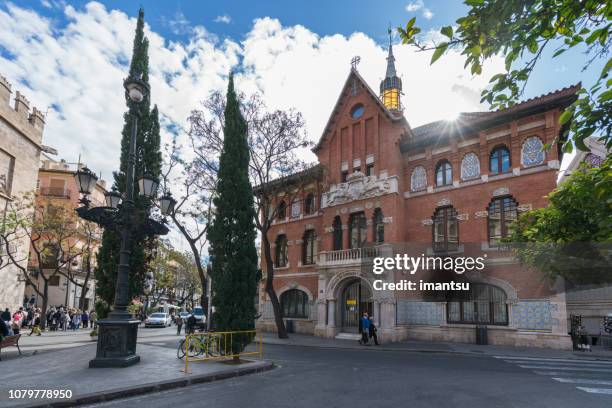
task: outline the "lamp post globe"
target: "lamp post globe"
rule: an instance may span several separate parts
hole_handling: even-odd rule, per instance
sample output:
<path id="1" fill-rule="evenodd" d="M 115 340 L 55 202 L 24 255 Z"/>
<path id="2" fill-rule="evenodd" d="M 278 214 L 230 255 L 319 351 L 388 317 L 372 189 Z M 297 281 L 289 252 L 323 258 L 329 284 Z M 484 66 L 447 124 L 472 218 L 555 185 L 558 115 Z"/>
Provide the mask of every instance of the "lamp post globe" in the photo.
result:
<path id="1" fill-rule="evenodd" d="M 115 190 L 112 190 L 106 193 L 105 194 L 105 199 L 107 207 L 110 207 L 114 209 L 117 209 L 122 200 L 122 196 L 119 192 Z"/>
<path id="2" fill-rule="evenodd" d="M 160 206 L 162 215 L 166 216 L 171 215 L 173 214 L 175 205 L 176 205 L 176 201 L 172 196 L 170 192 L 166 192 L 160 199 Z"/>
<path id="3" fill-rule="evenodd" d="M 125 79 L 124 83 L 124 87 L 126 91 L 126 97 L 131 101 L 135 103 L 139 103 L 143 101 L 148 95 L 149 91 L 149 87 L 147 83 L 143 81 L 140 77 L 136 76 L 132 76 Z"/>
<path id="4" fill-rule="evenodd" d="M 160 182 L 149 173 L 145 173 L 138 181 L 139 187 L 139 191 L 140 195 L 147 198 L 151 198 L 155 197 L 159 183 Z"/>
<path id="5" fill-rule="evenodd" d="M 81 167 L 75 174 L 75 179 L 80 193 L 85 195 L 89 195 L 92 193 L 98 179 L 98 177 L 90 170 L 86 167 Z"/>

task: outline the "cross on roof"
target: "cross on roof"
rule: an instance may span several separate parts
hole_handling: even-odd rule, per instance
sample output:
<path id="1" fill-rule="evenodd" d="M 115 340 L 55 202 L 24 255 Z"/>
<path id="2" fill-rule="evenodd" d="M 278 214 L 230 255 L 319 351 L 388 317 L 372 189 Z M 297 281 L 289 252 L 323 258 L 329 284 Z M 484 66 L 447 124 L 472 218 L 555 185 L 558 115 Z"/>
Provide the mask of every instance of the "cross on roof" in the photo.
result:
<path id="1" fill-rule="evenodd" d="M 351 64 L 352 68 L 356 70 L 357 66 L 360 62 L 361 59 L 360 56 L 356 56 L 351 59 Z"/>

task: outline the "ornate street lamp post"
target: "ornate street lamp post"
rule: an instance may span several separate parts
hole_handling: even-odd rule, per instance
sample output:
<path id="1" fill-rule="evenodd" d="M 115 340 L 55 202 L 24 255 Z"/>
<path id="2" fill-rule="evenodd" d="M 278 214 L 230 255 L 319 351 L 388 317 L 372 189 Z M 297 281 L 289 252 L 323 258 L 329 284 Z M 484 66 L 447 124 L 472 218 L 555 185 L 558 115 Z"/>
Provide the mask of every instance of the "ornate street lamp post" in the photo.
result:
<path id="1" fill-rule="evenodd" d="M 95 175 L 86 168 L 79 169 L 75 176 L 78 185 L 83 197 L 80 201 L 83 206 L 77 208 L 78 215 L 85 220 L 92 221 L 105 228 L 116 228 L 120 232 L 121 244 L 113 310 L 106 319 L 98 321 L 99 330 L 96 357 L 88 363 L 90 367 L 126 367 L 139 362 L 140 356 L 136 354 L 137 331 L 139 323 L 127 310 L 130 301 L 129 294 L 129 283 L 132 228 L 137 224 L 144 235 L 166 235 L 169 229 L 162 222 L 148 218 L 144 219 L 134 207 L 135 164 L 137 143 L 136 139 L 139 113 L 138 105 L 148 97 L 149 87 L 140 76 L 126 78 L 124 85 L 132 119 L 126 177 L 126 191 L 124 196 L 114 190 L 105 194 L 106 207 L 90 207 L 90 202 L 87 196 L 93 192 L 97 179 Z M 155 197 L 159 182 L 146 172 L 138 181 L 140 195 L 151 199 Z M 171 205 L 162 205 L 162 210 L 168 210 Z"/>

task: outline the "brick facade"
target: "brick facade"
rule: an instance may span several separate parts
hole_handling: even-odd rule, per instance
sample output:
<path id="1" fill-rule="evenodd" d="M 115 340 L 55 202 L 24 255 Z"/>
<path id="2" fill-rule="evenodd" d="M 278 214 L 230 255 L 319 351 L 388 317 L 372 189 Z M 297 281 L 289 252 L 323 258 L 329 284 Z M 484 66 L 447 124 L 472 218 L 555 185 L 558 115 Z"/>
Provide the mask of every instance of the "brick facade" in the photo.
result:
<path id="1" fill-rule="evenodd" d="M 323 176 L 299 193 L 300 210 L 292 214 L 292 204 L 288 202 L 286 219 L 276 220 L 269 234 L 273 253 L 277 251 L 274 245 L 279 235 L 285 235 L 288 243 L 288 264 L 275 269 L 274 286 L 282 302 L 285 291 L 298 290 L 307 294 L 307 313 L 288 318 L 296 331 L 331 337 L 348 330 L 347 323 L 353 301 L 345 294 L 352 282 L 360 282 L 362 293 L 370 292 L 367 306 L 355 306 L 360 313 L 366 307 L 372 310 L 382 341 L 395 341 L 407 338 L 474 342 L 474 324 L 449 324 L 445 301 L 427 299 L 417 292 L 373 290 L 371 268 L 363 265 L 374 255 L 391 257 L 400 244 L 432 255 L 433 217 L 435 209 L 453 207 L 457 214 L 458 246 L 456 253 L 475 256 L 487 255 L 485 271 L 469 277 L 470 281 L 491 285 L 504 291 L 507 314 L 506 324 L 490 326 L 489 341 L 494 344 L 567 348 L 570 344 L 567 334 L 564 297 L 556 288 L 544 283 L 537 272 L 518 265 L 509 253 L 500 251 L 489 242 L 487 209 L 493 199 L 511 197 L 517 205 L 517 212 L 546 205 L 546 195 L 555 188 L 560 159 L 557 138 L 563 133 L 557 121 L 560 113 L 574 97 L 576 86 L 530 100 L 503 111 L 463 114 L 454 122 L 437 122 L 412 129 L 400 112 L 388 110 L 355 69 L 352 69 L 319 143 L 314 147 Z M 352 248 L 349 235 L 351 215 L 362 212 L 365 216 L 365 240 L 364 249 Z M 506 146 L 511 163 L 506 170 L 498 174 L 489 170 L 490 153 L 498 146 Z M 316 264 L 302 265 L 305 230 L 316 231 Z M 262 288 L 259 301 L 262 313 L 258 323 L 259 328 L 274 330 L 272 309 Z M 446 159 L 452 168 L 452 178 L 445 186 L 437 186 L 435 180 L 436 166 Z M 472 178 L 461 178 L 462 161 L 468 152 L 477 156 L 480 168 L 472 167 Z M 534 149 L 533 158 L 522 159 L 525 141 L 552 145 L 545 153 Z M 426 186 L 415 190 L 411 182 L 414 169 L 420 166 L 426 170 Z M 375 209 L 382 211 L 384 242 L 375 242 Z M 338 216 L 342 225 L 342 250 L 334 250 L 334 221 Z M 316 212 L 304 216 L 304 201 L 309 191 L 316 195 Z M 396 271 L 385 279 L 398 281 L 407 277 Z"/>

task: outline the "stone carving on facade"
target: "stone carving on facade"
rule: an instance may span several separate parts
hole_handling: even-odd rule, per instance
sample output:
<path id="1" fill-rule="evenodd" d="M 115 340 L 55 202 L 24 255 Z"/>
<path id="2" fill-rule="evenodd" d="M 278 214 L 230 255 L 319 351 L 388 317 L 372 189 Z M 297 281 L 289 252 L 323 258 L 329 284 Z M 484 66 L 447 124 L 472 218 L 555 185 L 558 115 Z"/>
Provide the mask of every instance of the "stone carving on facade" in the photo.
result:
<path id="1" fill-rule="evenodd" d="M 429 226 L 433 225 L 433 220 L 431 219 L 426 219 L 421 221 L 423 226 Z"/>
<path id="2" fill-rule="evenodd" d="M 383 224 L 391 224 L 393 220 L 393 217 L 384 217 L 383 220 Z"/>
<path id="3" fill-rule="evenodd" d="M 509 194 L 509 188 L 505 187 L 501 187 L 499 188 L 494 190 L 492 194 L 494 197 L 499 196 L 505 195 Z"/>
<path id="4" fill-rule="evenodd" d="M 383 177 L 379 178 L 375 176 L 366 176 L 362 173 L 357 171 L 348 176 L 347 182 L 332 186 L 331 190 L 323 194 L 322 208 L 343 204 L 354 201 L 376 197 L 390 193 L 397 192 L 397 177 Z"/>
<path id="5" fill-rule="evenodd" d="M 475 218 L 478 219 L 483 218 L 487 218 L 488 216 L 488 211 L 479 211 L 475 212 Z"/>
<path id="6" fill-rule="evenodd" d="M 332 227 L 325 227 L 324 231 L 327 233 L 330 233 L 334 231 L 334 228 Z"/>
<path id="7" fill-rule="evenodd" d="M 457 220 L 465 221 L 469 219 L 469 214 L 465 213 L 464 214 L 460 214 L 456 216 Z"/>
<path id="8" fill-rule="evenodd" d="M 447 198 L 444 198 L 437 202 L 437 205 L 438 207 L 442 207 L 451 205 L 451 200 Z"/>
<path id="9" fill-rule="evenodd" d="M 518 206 L 517 209 L 518 212 L 526 212 L 532 210 L 532 204 L 523 204 Z"/>

